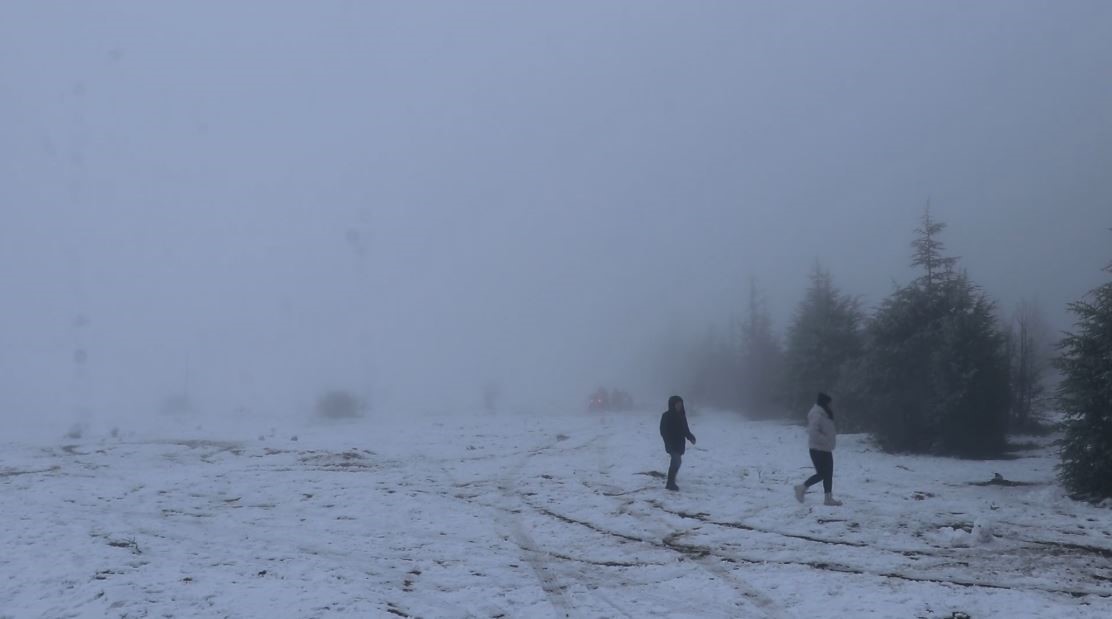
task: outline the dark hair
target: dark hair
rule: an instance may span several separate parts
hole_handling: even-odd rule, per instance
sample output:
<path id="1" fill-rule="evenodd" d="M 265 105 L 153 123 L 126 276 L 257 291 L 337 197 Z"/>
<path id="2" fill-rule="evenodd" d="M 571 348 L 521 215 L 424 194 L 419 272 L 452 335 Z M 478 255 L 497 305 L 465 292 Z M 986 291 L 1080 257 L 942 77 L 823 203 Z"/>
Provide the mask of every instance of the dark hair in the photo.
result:
<path id="1" fill-rule="evenodd" d="M 826 413 L 830 419 L 834 419 L 834 415 L 830 405 L 832 402 L 832 397 L 824 392 L 820 392 L 817 397 L 817 405 L 821 407 Z"/>

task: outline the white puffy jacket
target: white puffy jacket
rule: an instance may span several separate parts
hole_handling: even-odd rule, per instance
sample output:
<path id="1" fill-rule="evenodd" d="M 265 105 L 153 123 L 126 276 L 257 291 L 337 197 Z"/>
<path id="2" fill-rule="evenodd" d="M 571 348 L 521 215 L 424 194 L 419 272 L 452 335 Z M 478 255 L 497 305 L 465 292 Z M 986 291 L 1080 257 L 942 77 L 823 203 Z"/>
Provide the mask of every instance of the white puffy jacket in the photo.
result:
<path id="1" fill-rule="evenodd" d="M 808 427 L 809 449 L 832 452 L 835 448 L 836 442 L 836 430 L 834 422 L 822 407 L 815 404 L 808 414 Z"/>

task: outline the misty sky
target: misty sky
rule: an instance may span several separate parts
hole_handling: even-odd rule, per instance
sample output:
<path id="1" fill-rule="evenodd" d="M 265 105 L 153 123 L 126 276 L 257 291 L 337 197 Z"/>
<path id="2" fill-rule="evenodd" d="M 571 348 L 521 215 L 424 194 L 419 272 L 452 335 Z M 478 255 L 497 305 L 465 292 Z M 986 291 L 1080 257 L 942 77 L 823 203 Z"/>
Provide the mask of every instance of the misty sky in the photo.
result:
<path id="1" fill-rule="evenodd" d="M 597 383 L 622 384 L 654 396 L 680 388 L 647 378 L 644 358 L 666 330 L 724 323 L 742 305 L 749 277 L 757 277 L 782 328 L 817 258 L 833 271 L 837 283 L 872 305 L 911 274 L 908 243 L 926 200 L 949 225 L 947 246 L 1005 308 L 1034 295 L 1058 328 L 1068 324 L 1062 306 L 1100 282 L 1112 245 L 1112 3 L 1106 2 L 298 2 L 69 2 L 8 0 L 0 4 L 0 407 L 4 414 L 70 413 L 79 399 L 96 411 L 152 409 L 187 380 L 203 408 L 305 410 L 325 387 L 365 390 L 380 407 L 475 408 L 482 383 L 496 381 L 515 402 L 579 401 Z M 89 351 L 85 377 L 78 377 L 73 354 L 79 346 Z"/>

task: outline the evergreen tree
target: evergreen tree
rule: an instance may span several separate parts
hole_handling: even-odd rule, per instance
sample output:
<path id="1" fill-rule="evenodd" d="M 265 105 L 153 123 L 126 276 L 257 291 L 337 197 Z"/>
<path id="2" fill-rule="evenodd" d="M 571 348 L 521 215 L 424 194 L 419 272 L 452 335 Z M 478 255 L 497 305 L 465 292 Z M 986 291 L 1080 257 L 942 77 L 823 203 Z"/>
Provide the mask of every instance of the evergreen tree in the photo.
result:
<path id="1" fill-rule="evenodd" d="M 1048 328 L 1037 305 L 1032 301 L 1021 301 L 1012 318 L 1008 343 L 1008 350 L 1010 361 L 1011 407 L 1010 430 L 1022 432 L 1037 429 L 1038 423 L 1037 415 L 1042 411 L 1045 390 L 1045 376 L 1050 360 L 1048 337 Z"/>
<path id="2" fill-rule="evenodd" d="M 858 300 L 838 291 L 829 272 L 817 264 L 810 276 L 810 286 L 796 310 L 792 323 L 788 329 L 785 362 L 786 379 L 791 409 L 797 411 L 810 405 L 819 391 L 836 393 L 840 402 L 846 402 L 846 396 L 851 389 L 844 375 L 849 364 L 863 353 L 862 314 Z M 852 411 L 852 407 L 840 407 Z"/>
<path id="3" fill-rule="evenodd" d="M 958 258 L 943 256 L 944 245 L 939 237 L 946 227 L 945 223 L 937 221 L 932 217 L 929 204 L 921 218 L 920 227 L 916 229 L 917 237 L 912 244 L 914 250 L 912 265 L 923 269 L 924 273 L 920 278 L 922 283 L 928 291 L 933 293 L 936 286 L 948 280 L 953 274 Z"/>
<path id="4" fill-rule="evenodd" d="M 693 402 L 721 409 L 736 409 L 738 404 L 736 380 L 738 355 L 731 347 L 729 340 L 721 336 L 718 330 L 711 328 L 695 349 L 692 371 L 693 375 L 688 390 Z"/>
<path id="5" fill-rule="evenodd" d="M 1112 281 L 1091 292 L 1086 298 L 1069 305 L 1076 318 L 1074 330 L 1065 337 L 1060 346 L 1062 353 L 1056 363 L 1063 375 L 1058 392 L 1059 404 L 1067 419 L 1061 454 L 1060 477 L 1067 488 L 1076 495 L 1088 498 L 1112 498 Z M 1112 263 L 1105 270 L 1112 274 Z"/>
<path id="6" fill-rule="evenodd" d="M 994 304 L 963 272 L 947 281 L 940 323 L 940 339 L 932 365 L 933 403 L 937 428 L 934 450 L 965 456 L 980 456 L 996 454 L 1005 449 L 1009 407 L 1009 361 L 1006 354 L 1006 337 L 999 327 Z"/>
<path id="7" fill-rule="evenodd" d="M 955 271 L 956 259 L 943 256 L 944 246 L 938 237 L 945 225 L 932 219 L 927 211 L 915 242 L 913 264 L 923 269 L 923 274 L 909 285 L 898 288 L 880 306 L 867 331 L 867 350 L 863 386 L 869 393 L 868 425 L 884 448 L 899 451 L 946 453 L 968 456 L 995 454 L 1004 449 L 1008 406 L 1008 364 L 1004 336 L 995 317 L 994 305 L 965 273 Z"/>
<path id="8" fill-rule="evenodd" d="M 764 417 L 783 413 L 784 406 L 783 371 L 784 354 L 779 340 L 773 330 L 772 321 L 755 281 L 751 281 L 747 312 L 737 328 L 738 346 L 738 398 L 741 409 L 748 414 Z"/>

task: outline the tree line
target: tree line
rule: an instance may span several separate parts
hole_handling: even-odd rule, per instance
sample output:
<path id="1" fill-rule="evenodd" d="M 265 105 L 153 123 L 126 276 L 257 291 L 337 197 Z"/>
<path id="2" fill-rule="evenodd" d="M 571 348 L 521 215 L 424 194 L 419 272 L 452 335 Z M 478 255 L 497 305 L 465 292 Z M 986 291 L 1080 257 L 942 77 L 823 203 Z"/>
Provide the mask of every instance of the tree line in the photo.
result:
<path id="1" fill-rule="evenodd" d="M 711 333 L 693 346 L 687 385 L 693 399 L 710 406 L 743 411 L 756 418 L 795 417 L 810 404 L 819 390 L 837 394 L 839 425 L 844 431 L 869 432 L 886 451 L 972 457 L 998 457 L 1008 449 L 1007 435 L 1053 430 L 1043 414 L 1053 409 L 1064 415 L 1060 475 L 1070 492 L 1086 497 L 1112 497 L 1112 281 L 1069 306 L 1077 324 L 1060 342 L 1055 342 L 1036 302 L 1027 301 L 1005 314 L 947 251 L 941 237 L 947 226 L 925 210 L 912 243 L 912 264 L 919 272 L 911 281 L 897 285 L 872 311 L 866 311 L 858 298 L 839 290 L 830 271 L 816 264 L 809 277 L 809 286 L 780 338 L 757 285 L 751 282 L 748 304 L 725 333 Z"/>

